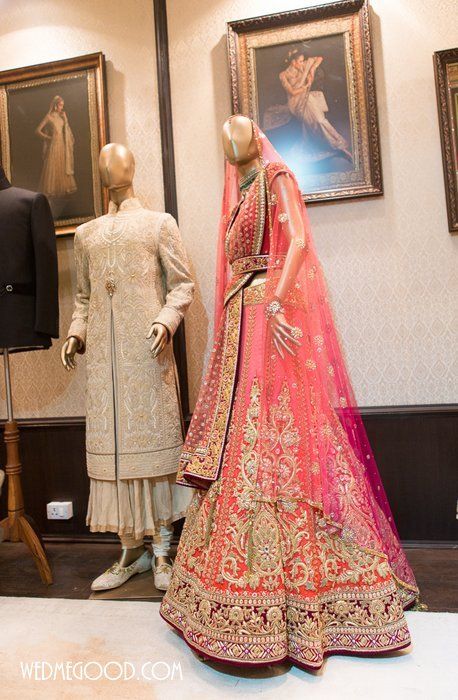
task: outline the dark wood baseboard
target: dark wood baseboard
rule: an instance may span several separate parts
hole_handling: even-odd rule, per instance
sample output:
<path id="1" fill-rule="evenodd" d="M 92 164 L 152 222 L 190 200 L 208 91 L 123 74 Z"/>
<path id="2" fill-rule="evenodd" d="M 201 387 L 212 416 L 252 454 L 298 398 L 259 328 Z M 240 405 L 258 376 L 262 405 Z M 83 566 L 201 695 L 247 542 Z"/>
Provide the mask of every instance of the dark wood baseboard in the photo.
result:
<path id="1" fill-rule="evenodd" d="M 89 481 L 86 468 L 85 441 L 85 419 L 81 417 L 58 418 L 17 419 L 20 435 L 20 451 L 22 466 L 22 482 L 26 511 L 35 521 L 41 534 L 45 536 L 50 535 L 65 536 L 71 538 L 87 532 L 85 521 L 89 489 Z M 72 500 L 74 516 L 69 520 L 48 520 L 46 516 L 46 504 L 52 500 L 63 501 Z M 5 482 L 0 500 L 0 515 L 7 515 L 7 486 Z M 0 441 L 0 465 L 4 464 L 5 452 L 3 440 Z"/>
<path id="2" fill-rule="evenodd" d="M 370 407 L 361 409 L 364 421 L 402 540 L 407 547 L 443 547 L 458 546 L 458 523 L 456 516 L 458 489 L 458 405 Z M 113 533 L 90 534 L 85 524 L 89 485 L 85 462 L 85 421 L 82 417 L 19 420 L 23 469 L 22 479 L 27 512 L 33 517 L 45 539 L 49 541 L 117 541 Z M 49 521 L 46 517 L 46 503 L 52 500 L 72 500 L 74 508 L 74 517 L 68 521 Z M 4 488 L 0 503 L 0 515 L 6 515 L 6 488 Z M 4 463 L 4 444 L 0 442 L 0 464 Z M 178 535 L 181 528 L 178 523 L 176 529 Z"/>
<path id="3" fill-rule="evenodd" d="M 405 541 L 452 542 L 458 540 L 457 500 L 458 494 L 458 405 L 447 405 L 405 406 L 366 408 L 362 410 L 363 419 L 401 538 Z"/>

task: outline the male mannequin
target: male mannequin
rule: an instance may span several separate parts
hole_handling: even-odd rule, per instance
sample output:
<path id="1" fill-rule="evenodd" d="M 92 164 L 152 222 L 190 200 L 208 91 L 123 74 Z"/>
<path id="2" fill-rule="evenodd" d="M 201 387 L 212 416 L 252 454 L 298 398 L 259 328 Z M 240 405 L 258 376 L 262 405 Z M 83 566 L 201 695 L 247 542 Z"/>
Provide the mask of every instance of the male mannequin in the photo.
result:
<path id="1" fill-rule="evenodd" d="M 79 227 L 74 238 L 78 282 L 73 319 L 61 355 L 64 366 L 69 370 L 75 367 L 75 353 L 87 351 L 87 460 L 91 486 L 87 522 L 92 531 L 115 531 L 120 535 L 122 550 L 119 560 L 92 583 L 93 590 L 114 588 L 151 566 L 151 556 L 142 543 L 144 534 L 154 534 L 152 563 L 156 588 L 166 589 L 170 578 L 171 563 L 168 555 L 172 533 L 171 522 L 184 515 L 192 494 L 174 484 L 183 436 L 171 339 L 192 299 L 194 286 L 175 220 L 170 215 L 145 210 L 135 197 L 132 184 L 135 167 L 134 157 L 126 147 L 119 144 L 109 144 L 101 150 L 99 165 L 102 182 L 110 191 L 110 213 Z"/>

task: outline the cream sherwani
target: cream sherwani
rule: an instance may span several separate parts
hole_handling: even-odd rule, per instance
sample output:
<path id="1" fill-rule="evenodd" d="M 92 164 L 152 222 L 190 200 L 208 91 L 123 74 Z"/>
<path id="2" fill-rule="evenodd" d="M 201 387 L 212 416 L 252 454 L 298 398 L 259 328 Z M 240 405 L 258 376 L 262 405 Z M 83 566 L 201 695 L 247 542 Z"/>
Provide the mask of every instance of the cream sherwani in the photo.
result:
<path id="1" fill-rule="evenodd" d="M 187 258 L 175 220 L 171 215 L 144 209 L 137 198 L 129 198 L 118 207 L 111 201 L 108 214 L 77 227 L 75 238 L 75 254 L 77 274 L 77 292 L 74 312 L 68 335 L 78 337 L 82 344 L 79 352 L 86 352 L 87 362 L 86 410 L 87 414 L 86 443 L 88 473 L 92 481 L 87 520 L 92 530 L 108 530 L 135 535 L 153 534 L 159 523 L 167 524 L 184 514 L 190 493 L 174 484 L 183 438 L 175 365 L 171 342 L 155 360 L 150 351 L 152 341 L 145 338 L 153 322 L 162 322 L 173 335 L 193 297 L 194 284 L 191 278 Z"/>

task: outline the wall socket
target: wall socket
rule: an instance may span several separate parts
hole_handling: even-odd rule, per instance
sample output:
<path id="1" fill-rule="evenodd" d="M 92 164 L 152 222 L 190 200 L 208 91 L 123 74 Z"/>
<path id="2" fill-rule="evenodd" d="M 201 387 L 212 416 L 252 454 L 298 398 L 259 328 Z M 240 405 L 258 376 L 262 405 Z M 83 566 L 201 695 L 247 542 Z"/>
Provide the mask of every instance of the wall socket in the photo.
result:
<path id="1" fill-rule="evenodd" d="M 62 502 L 54 501 L 47 504 L 47 519 L 52 520 L 65 520 L 69 519 L 73 517 L 73 505 L 72 501 L 68 501 Z"/>

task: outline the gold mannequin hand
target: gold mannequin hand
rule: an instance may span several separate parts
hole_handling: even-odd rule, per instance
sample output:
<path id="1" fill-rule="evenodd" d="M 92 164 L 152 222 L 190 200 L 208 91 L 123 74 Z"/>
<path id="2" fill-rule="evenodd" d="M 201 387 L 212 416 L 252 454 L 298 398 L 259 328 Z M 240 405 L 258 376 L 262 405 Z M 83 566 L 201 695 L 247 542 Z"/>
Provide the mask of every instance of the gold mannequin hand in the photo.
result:
<path id="1" fill-rule="evenodd" d="M 72 335 L 63 345 L 61 351 L 61 361 L 66 370 L 69 371 L 76 367 L 76 362 L 74 358 L 77 351 L 79 349 L 80 343 L 79 339 Z"/>
<path id="2" fill-rule="evenodd" d="M 153 358 L 155 358 L 163 351 L 169 340 L 169 332 L 167 328 L 161 323 L 153 323 L 146 337 L 149 339 L 154 336 L 154 340 L 151 346 L 151 350 Z"/>

